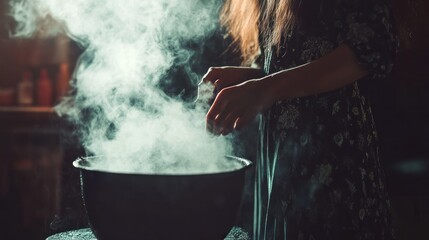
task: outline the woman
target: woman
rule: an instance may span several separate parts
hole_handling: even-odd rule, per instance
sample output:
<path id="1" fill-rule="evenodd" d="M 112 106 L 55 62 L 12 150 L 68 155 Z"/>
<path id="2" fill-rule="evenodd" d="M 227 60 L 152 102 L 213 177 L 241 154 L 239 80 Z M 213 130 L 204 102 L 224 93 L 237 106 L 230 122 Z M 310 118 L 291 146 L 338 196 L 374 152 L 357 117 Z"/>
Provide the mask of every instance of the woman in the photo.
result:
<path id="1" fill-rule="evenodd" d="M 226 135 L 235 129 L 240 129 L 261 113 L 259 149 L 256 172 L 253 239 L 392 239 L 389 204 L 385 190 L 383 173 L 378 154 L 377 135 L 368 98 L 360 92 L 359 85 L 364 81 L 374 83 L 386 77 L 391 70 L 397 44 L 389 4 L 384 0 L 227 0 L 222 10 L 221 21 L 240 50 L 244 66 L 263 62 L 263 70 L 251 67 L 225 67 L 211 68 L 202 80 L 213 83 L 219 91 L 207 115 L 207 128 L 214 133 Z"/>

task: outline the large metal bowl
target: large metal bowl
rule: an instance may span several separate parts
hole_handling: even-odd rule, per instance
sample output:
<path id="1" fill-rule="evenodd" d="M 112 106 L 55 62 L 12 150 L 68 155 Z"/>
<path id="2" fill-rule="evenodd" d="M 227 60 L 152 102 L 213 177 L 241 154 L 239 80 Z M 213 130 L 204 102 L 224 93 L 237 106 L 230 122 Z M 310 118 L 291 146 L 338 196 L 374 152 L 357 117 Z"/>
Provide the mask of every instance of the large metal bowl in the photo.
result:
<path id="1" fill-rule="evenodd" d="M 252 165 L 250 161 L 236 157 L 227 156 L 226 161 L 235 161 L 240 164 L 239 168 L 219 173 L 179 175 L 167 174 L 144 174 L 111 172 L 98 170 L 91 166 L 91 158 L 81 158 L 73 162 L 73 165 L 81 170 L 81 184 L 84 203 L 91 228 L 96 237 L 101 240 L 136 239 L 164 239 L 173 240 L 178 239 L 219 240 L 224 238 L 233 226 L 238 210 L 244 185 L 245 171 Z"/>

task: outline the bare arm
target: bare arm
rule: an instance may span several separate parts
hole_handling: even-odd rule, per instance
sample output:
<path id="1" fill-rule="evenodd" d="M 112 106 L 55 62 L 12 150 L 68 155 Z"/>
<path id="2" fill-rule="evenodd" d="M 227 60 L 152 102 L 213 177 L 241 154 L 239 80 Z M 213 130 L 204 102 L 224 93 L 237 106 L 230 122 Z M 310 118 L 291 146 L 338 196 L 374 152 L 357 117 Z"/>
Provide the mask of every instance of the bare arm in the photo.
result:
<path id="1" fill-rule="evenodd" d="M 305 96 L 331 91 L 352 83 L 368 74 L 362 66 L 358 64 L 356 57 L 352 49 L 347 44 L 343 44 L 331 52 L 317 60 L 297 67 L 285 70 L 272 74 L 260 79 L 261 83 L 264 87 L 273 97 L 273 101 Z"/>
<path id="2" fill-rule="evenodd" d="M 359 79 L 369 73 L 361 66 L 360 66 L 352 49 L 346 45 L 342 44 L 330 53 L 312 62 L 293 68 L 285 70 L 260 78 L 248 80 L 240 84 L 224 88 L 219 93 L 207 114 L 207 128 L 214 133 L 226 135 L 234 129 L 239 129 L 254 119 L 258 113 L 270 107 L 275 101 L 321 93 L 337 89 L 349 84 Z"/>

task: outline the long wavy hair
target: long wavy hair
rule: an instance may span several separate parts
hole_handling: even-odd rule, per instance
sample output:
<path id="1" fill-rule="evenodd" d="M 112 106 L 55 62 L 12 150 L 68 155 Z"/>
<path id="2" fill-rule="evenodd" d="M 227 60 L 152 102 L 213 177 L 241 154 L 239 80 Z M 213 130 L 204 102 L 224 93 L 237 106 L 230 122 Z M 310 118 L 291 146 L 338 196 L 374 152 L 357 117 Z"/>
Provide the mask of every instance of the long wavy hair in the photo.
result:
<path id="1" fill-rule="evenodd" d="M 302 7 L 302 0 L 225 0 L 220 16 L 221 23 L 226 29 L 233 42 L 233 46 L 240 50 L 243 64 L 250 64 L 256 59 L 260 51 L 261 39 L 268 46 L 274 46 L 278 48 L 282 43 L 283 35 L 289 31 L 296 23 L 298 19 L 300 10 Z"/>

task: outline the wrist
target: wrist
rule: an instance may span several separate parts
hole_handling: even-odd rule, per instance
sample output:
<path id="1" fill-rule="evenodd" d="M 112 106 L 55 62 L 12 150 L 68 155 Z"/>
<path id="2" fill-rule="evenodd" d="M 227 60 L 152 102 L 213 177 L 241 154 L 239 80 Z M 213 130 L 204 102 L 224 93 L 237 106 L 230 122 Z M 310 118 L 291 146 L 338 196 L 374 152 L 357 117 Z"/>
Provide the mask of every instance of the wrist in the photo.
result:
<path id="1" fill-rule="evenodd" d="M 267 106 L 268 107 L 269 107 L 279 100 L 278 91 L 277 86 L 276 88 L 275 79 L 274 81 L 273 76 L 270 75 L 254 80 L 258 86 L 256 87 L 261 90 L 260 91 L 262 95 L 263 100 Z"/>
<path id="2" fill-rule="evenodd" d="M 296 78 L 294 73 L 291 71 L 283 71 L 268 75 L 260 79 L 264 82 L 263 87 L 272 100 L 273 103 L 279 101 L 286 100 L 295 97 L 294 92 L 297 88 L 292 80 Z"/>

